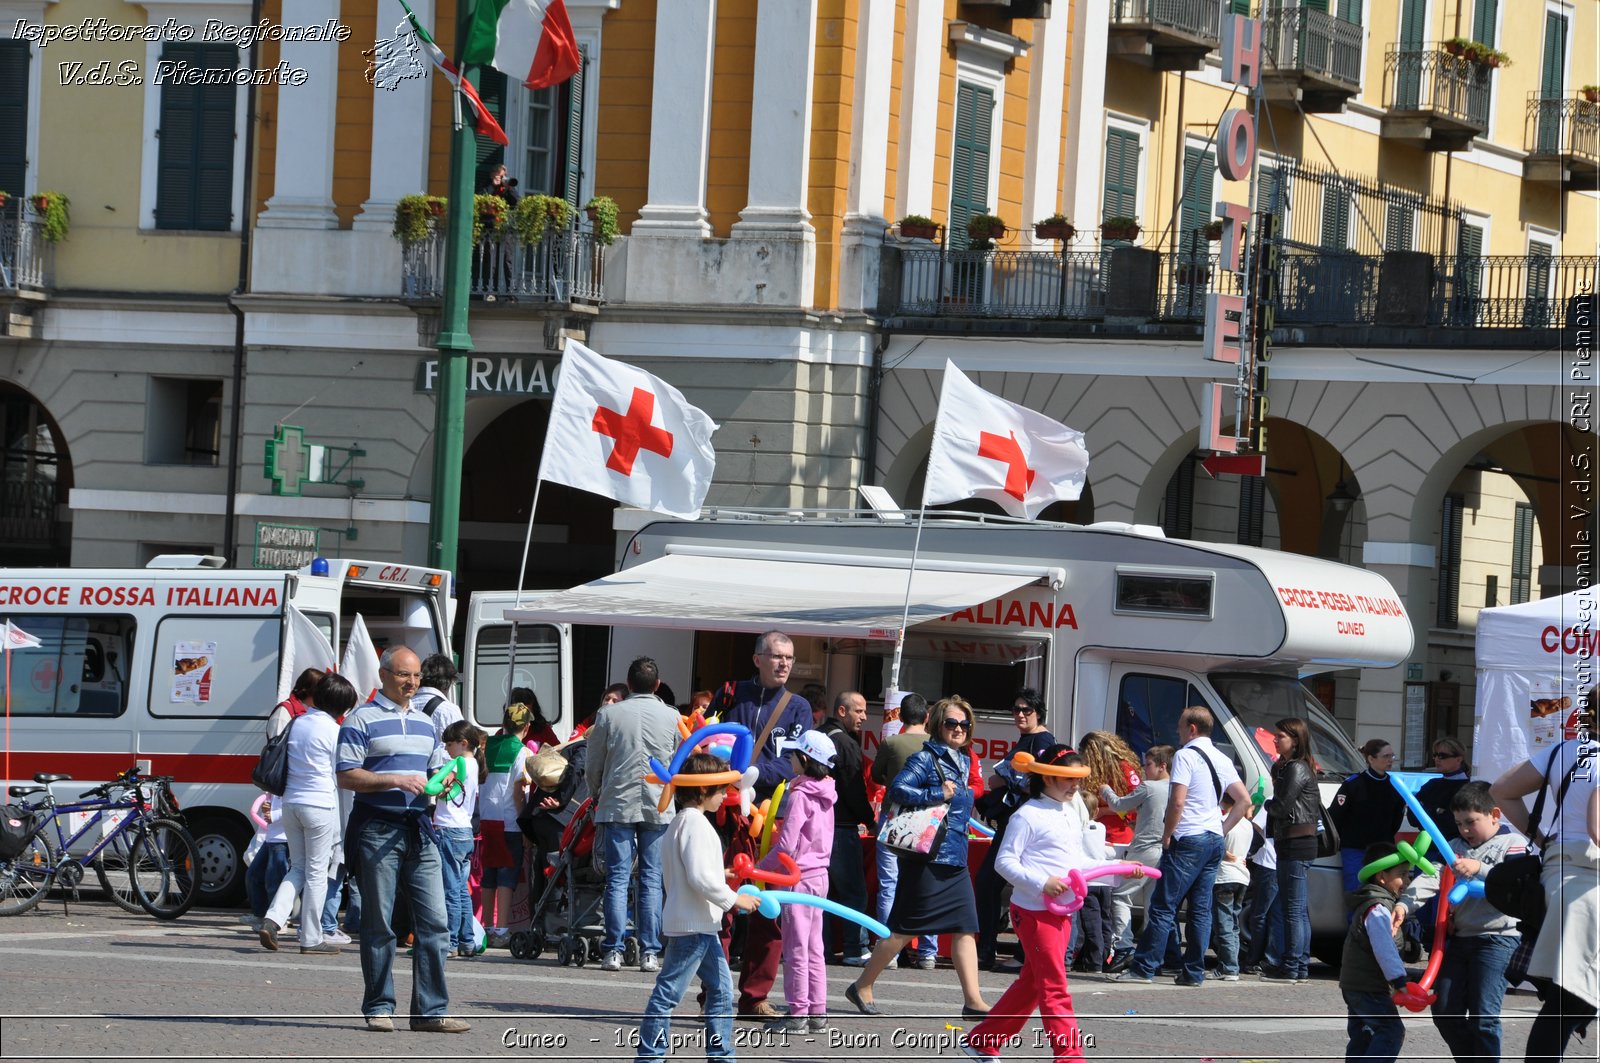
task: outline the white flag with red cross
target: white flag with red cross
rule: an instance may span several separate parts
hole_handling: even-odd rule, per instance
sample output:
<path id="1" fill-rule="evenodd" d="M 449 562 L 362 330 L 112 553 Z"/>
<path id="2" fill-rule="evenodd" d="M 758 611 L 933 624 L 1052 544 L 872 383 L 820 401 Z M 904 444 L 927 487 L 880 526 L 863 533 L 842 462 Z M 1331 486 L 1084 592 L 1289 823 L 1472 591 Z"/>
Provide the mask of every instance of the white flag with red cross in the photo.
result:
<path id="1" fill-rule="evenodd" d="M 1010 514 L 1030 519 L 1052 502 L 1078 500 L 1084 487 L 1089 458 L 1082 433 L 1037 412 L 984 391 L 968 379 L 953 363 L 947 360 L 924 489 L 923 506 L 976 498 L 992 500 Z"/>
<path id="2" fill-rule="evenodd" d="M 609 497 L 624 504 L 687 519 L 697 519 L 710 485 L 716 461 L 710 437 L 718 426 L 704 412 L 688 403 L 677 389 L 649 373 L 628 364 L 602 357 L 576 340 L 569 340 L 563 353 L 538 478 Z"/>
<path id="3" fill-rule="evenodd" d="M 41 640 L 37 637 L 26 632 L 12 623 L 10 620 L 6 620 L 3 627 L 0 631 L 0 637 L 3 637 L 3 646 L 7 651 L 39 647 L 42 645 Z"/>

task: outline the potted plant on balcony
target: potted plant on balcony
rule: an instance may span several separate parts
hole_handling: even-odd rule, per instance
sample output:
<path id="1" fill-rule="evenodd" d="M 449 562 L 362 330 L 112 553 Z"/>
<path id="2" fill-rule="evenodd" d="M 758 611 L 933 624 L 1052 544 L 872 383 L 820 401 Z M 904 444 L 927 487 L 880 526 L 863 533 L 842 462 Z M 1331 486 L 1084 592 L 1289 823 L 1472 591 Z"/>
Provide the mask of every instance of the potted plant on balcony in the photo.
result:
<path id="1" fill-rule="evenodd" d="M 1579 91 L 1584 100 L 1590 103 L 1595 103 L 1600 102 L 1600 85 L 1591 85 L 1583 85 Z"/>
<path id="2" fill-rule="evenodd" d="M 1477 60 L 1480 66 L 1491 68 L 1511 67 L 1512 63 L 1511 57 L 1505 52 L 1486 46 L 1482 46 L 1482 50 L 1479 55 Z"/>
<path id="3" fill-rule="evenodd" d="M 1202 231 L 1207 241 L 1212 242 L 1221 242 L 1225 222 L 1221 219 L 1214 219 L 1203 227 Z"/>
<path id="4" fill-rule="evenodd" d="M 911 214 L 902 217 L 898 223 L 900 237 L 910 239 L 937 240 L 939 225 L 930 218 L 921 215 Z"/>
<path id="5" fill-rule="evenodd" d="M 1057 213 L 1034 224 L 1036 238 L 1042 240 L 1057 240 L 1065 242 L 1069 242 L 1074 238 L 1076 231 L 1064 215 Z"/>
<path id="6" fill-rule="evenodd" d="M 436 230 L 446 211 L 447 202 L 444 197 L 414 194 L 401 197 L 396 204 L 392 235 L 403 242 L 412 243 L 425 239 Z"/>
<path id="7" fill-rule="evenodd" d="M 564 198 L 535 193 L 525 196 L 520 200 L 514 210 L 513 224 L 517 233 L 525 243 L 531 245 L 539 243 L 552 225 L 557 232 L 566 229 L 571 222 L 571 207 Z"/>
<path id="8" fill-rule="evenodd" d="M 1455 56 L 1463 56 L 1473 49 L 1475 43 L 1471 39 L 1457 36 L 1443 41 L 1441 47 L 1449 54 Z"/>
<path id="9" fill-rule="evenodd" d="M 593 227 L 596 240 L 603 246 L 610 246 L 618 235 L 618 208 L 615 200 L 610 197 L 601 195 L 592 197 L 585 207 L 586 213 Z"/>
<path id="10" fill-rule="evenodd" d="M 37 193 L 30 198 L 30 204 L 34 213 L 42 219 L 43 225 L 42 232 L 45 240 L 50 243 L 58 243 L 67 237 L 70 222 L 68 197 L 60 192 L 46 191 Z"/>
<path id="11" fill-rule="evenodd" d="M 473 241 L 476 245 L 486 233 L 496 235 L 504 231 L 509 219 L 510 209 L 503 198 L 493 195 L 479 194 L 474 197 L 473 230 Z"/>
<path id="12" fill-rule="evenodd" d="M 968 234 L 973 242 L 988 241 L 992 247 L 992 241 L 1005 237 L 1007 231 L 1007 226 L 1004 220 L 996 215 L 988 213 L 977 213 L 968 218 L 967 228 Z"/>
<path id="13" fill-rule="evenodd" d="M 1110 241 L 1120 240 L 1125 241 L 1131 241 L 1137 239 L 1141 231 L 1139 223 L 1132 217 L 1119 215 L 1105 219 L 1101 225 L 1101 235 L 1103 240 Z"/>

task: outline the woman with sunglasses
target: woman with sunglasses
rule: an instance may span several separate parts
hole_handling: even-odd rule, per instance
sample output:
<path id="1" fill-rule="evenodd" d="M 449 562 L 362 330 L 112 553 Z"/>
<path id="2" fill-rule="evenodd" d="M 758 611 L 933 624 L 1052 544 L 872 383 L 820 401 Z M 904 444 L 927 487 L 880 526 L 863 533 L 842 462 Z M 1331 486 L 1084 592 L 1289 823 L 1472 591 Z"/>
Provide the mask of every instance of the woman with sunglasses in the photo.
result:
<path id="1" fill-rule="evenodd" d="M 1453 841 L 1459 837 L 1451 804 L 1457 792 L 1470 780 L 1464 746 L 1453 737 L 1439 737 L 1432 744 L 1432 759 L 1441 776 L 1422 785 L 1417 792 L 1418 801 L 1433 819 L 1448 841 Z M 1423 828 L 1408 810 L 1407 817 L 1414 827 Z"/>
<path id="2" fill-rule="evenodd" d="M 977 914 L 972 884 L 967 868 L 967 831 L 974 798 L 968 782 L 973 722 L 972 706 L 959 697 L 947 697 L 932 707 L 928 723 L 929 740 L 909 759 L 890 785 L 886 800 L 908 810 L 949 803 L 944 839 L 937 852 L 924 862 L 901 858 L 896 894 L 887 920 L 892 936 L 879 941 L 861 977 L 844 991 L 847 998 L 863 1015 L 885 1014 L 873 1002 L 872 985 L 912 937 L 952 934 L 951 954 L 964 995 L 963 1019 L 981 1019 L 989 1010 L 981 994 L 976 953 Z"/>

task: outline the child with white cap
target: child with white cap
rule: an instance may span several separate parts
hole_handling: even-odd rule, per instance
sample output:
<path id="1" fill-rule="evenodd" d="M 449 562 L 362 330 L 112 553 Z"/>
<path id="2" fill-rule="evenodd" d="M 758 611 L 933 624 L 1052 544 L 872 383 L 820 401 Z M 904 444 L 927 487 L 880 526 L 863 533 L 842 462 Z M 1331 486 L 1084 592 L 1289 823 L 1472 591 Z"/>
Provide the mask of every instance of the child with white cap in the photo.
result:
<path id="1" fill-rule="evenodd" d="M 794 777 L 788 782 L 780 811 L 782 820 L 769 851 L 757 865 L 764 870 L 781 870 L 779 854 L 787 854 L 801 870 L 800 882 L 792 888 L 797 892 L 823 897 L 828 894 L 830 860 L 834 831 L 834 808 L 837 798 L 836 786 L 829 774 L 838 752 L 831 738 L 817 730 L 807 730 L 796 739 L 782 741 L 779 749 L 787 754 Z M 769 1024 L 769 1029 L 793 1033 L 818 1032 L 826 1028 L 827 984 L 823 910 L 799 904 L 785 906 L 782 915 L 782 955 L 785 997 L 790 1014 Z"/>

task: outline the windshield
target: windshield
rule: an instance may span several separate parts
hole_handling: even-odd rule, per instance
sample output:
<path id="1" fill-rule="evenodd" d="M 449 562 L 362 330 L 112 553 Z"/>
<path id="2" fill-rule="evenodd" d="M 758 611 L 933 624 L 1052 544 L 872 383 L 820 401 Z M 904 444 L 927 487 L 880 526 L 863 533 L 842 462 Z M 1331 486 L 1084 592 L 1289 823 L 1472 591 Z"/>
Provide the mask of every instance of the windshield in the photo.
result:
<path id="1" fill-rule="evenodd" d="M 1260 674 L 1214 674 L 1209 676 L 1214 688 L 1260 748 L 1268 764 L 1276 759 L 1273 735 L 1278 720 L 1288 717 L 1298 717 L 1307 721 L 1311 733 L 1314 761 L 1320 777 L 1341 779 L 1365 769 L 1365 761 L 1341 728 L 1302 684 L 1292 677 Z"/>

